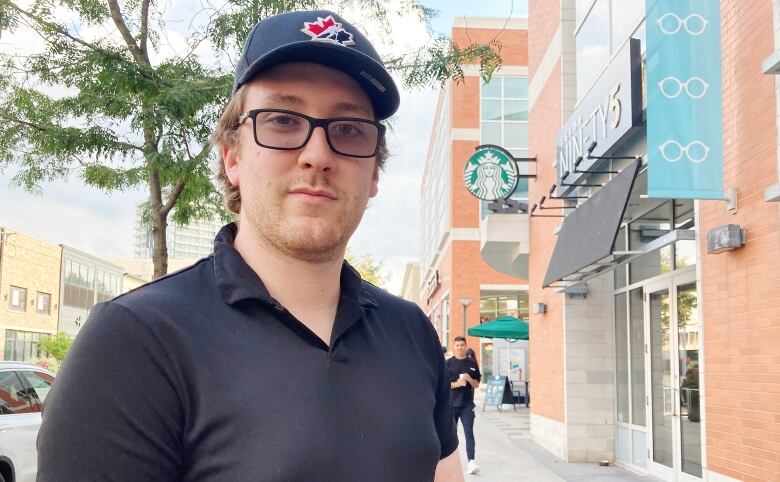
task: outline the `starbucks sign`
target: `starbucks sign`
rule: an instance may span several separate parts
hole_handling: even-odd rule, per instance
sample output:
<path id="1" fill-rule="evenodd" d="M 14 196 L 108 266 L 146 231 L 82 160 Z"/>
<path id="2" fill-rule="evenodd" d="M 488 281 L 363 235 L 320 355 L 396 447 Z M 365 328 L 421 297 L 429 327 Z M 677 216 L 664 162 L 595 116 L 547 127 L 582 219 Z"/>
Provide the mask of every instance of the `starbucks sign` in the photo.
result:
<path id="1" fill-rule="evenodd" d="M 467 160 L 464 170 L 464 181 L 467 188 L 474 196 L 482 200 L 491 201 L 508 198 L 515 190 L 518 179 L 518 172 L 516 162 L 506 150 L 497 146 L 480 146 L 476 152 Z"/>

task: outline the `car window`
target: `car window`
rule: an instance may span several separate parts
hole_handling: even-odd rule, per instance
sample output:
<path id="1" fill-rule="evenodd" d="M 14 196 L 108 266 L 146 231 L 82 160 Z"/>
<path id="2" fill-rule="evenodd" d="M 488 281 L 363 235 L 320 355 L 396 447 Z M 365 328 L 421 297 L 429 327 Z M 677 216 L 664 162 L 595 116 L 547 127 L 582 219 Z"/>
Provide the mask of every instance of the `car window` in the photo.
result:
<path id="1" fill-rule="evenodd" d="M 51 388 L 54 378 L 46 373 L 34 371 L 22 371 L 22 373 L 34 390 L 33 395 L 36 395 L 41 404 L 44 403 L 47 396 Z"/>
<path id="2" fill-rule="evenodd" d="M 33 412 L 32 396 L 28 394 L 25 387 L 17 375 L 14 371 L 0 371 L 0 414 L 16 414 Z"/>

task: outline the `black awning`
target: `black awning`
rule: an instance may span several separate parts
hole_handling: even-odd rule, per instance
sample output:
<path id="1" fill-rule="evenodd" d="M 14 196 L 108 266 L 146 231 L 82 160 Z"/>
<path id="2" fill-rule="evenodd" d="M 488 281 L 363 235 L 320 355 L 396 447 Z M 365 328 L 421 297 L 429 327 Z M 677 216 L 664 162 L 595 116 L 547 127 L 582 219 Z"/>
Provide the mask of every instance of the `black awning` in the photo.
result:
<path id="1" fill-rule="evenodd" d="M 612 254 L 615 242 L 631 191 L 641 166 L 641 159 L 637 159 L 624 169 L 594 195 L 565 218 L 542 286 L 546 287 L 564 278 L 606 258 Z"/>

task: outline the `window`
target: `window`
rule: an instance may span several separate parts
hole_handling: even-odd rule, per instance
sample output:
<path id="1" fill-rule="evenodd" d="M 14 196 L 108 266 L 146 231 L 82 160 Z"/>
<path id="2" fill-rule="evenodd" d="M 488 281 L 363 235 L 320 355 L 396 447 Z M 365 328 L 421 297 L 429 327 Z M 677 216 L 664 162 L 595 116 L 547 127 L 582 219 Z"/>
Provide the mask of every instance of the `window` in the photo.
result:
<path id="1" fill-rule="evenodd" d="M 617 416 L 619 422 L 636 425 L 644 427 L 646 423 L 645 404 L 645 372 L 644 349 L 644 320 L 642 288 L 637 288 L 628 293 L 620 293 L 615 296 L 615 333 Z"/>
<path id="2" fill-rule="evenodd" d="M 9 304 L 9 308 L 14 311 L 26 311 L 27 289 L 14 286 L 11 286 L 10 289 Z"/>
<path id="3" fill-rule="evenodd" d="M 446 347 L 450 346 L 449 345 L 450 327 L 450 307 L 449 298 L 447 297 L 443 299 L 441 304 L 442 334 L 442 345 Z"/>
<path id="4" fill-rule="evenodd" d="M 0 374 L 0 414 L 17 414 L 34 412 L 31 397 L 26 391 L 24 386 L 18 376 L 14 371 L 2 371 Z"/>
<path id="5" fill-rule="evenodd" d="M 54 381 L 54 378 L 47 374 L 42 372 L 32 371 L 22 371 L 22 375 L 33 389 L 33 396 L 36 396 L 41 405 L 44 403 Z"/>
<path id="6" fill-rule="evenodd" d="M 615 336 L 616 358 L 616 381 L 617 403 L 617 420 L 620 422 L 629 423 L 629 388 L 628 347 L 627 316 L 626 293 L 620 293 L 615 298 Z"/>
<path id="7" fill-rule="evenodd" d="M 37 358 L 41 358 L 44 352 L 40 348 L 39 344 L 41 337 L 47 335 L 36 332 L 29 332 L 13 330 L 6 330 L 6 343 L 4 353 L 4 360 L 27 361 L 31 361 Z"/>
<path id="8" fill-rule="evenodd" d="M 50 315 L 50 311 L 51 295 L 47 293 L 37 292 L 36 295 L 36 314 Z"/>
<path id="9" fill-rule="evenodd" d="M 630 36 L 638 37 L 643 35 L 642 26 L 645 8 L 645 0 L 576 0 L 576 17 L 577 27 L 575 31 L 576 40 L 577 98 L 581 99 L 609 62 L 610 58 L 621 49 Z"/>
<path id="10" fill-rule="evenodd" d="M 513 316 L 523 320 L 527 320 L 529 316 L 528 301 L 528 292 L 520 292 L 520 294 L 493 296 L 482 296 L 480 300 L 480 323 L 490 322 L 497 318 L 505 316 Z"/>
<path id="11" fill-rule="evenodd" d="M 488 84 L 482 84 L 480 97 L 481 107 L 481 129 L 480 138 L 482 144 L 495 144 L 507 149 L 511 154 L 517 157 L 528 157 L 528 139 L 529 135 L 528 120 L 528 77 L 518 77 L 493 76 Z M 528 200 L 528 179 L 519 179 L 515 191 L 510 197 L 511 199 Z M 486 217 L 488 202 L 481 201 L 481 218 Z M 526 163 L 520 162 L 518 166 L 518 173 L 526 173 Z"/>

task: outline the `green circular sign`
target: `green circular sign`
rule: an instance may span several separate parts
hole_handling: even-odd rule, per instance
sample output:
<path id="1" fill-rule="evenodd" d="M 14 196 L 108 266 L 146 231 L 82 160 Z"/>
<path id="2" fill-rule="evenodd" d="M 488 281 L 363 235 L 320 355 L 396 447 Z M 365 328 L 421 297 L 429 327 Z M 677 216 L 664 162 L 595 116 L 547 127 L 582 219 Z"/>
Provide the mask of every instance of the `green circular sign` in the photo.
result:
<path id="1" fill-rule="evenodd" d="M 491 148 L 485 148 L 476 152 L 467 160 L 464 170 L 464 181 L 467 188 L 475 197 L 487 201 L 493 201 L 506 198 L 514 192 L 518 179 L 518 173 L 515 161 L 502 150 Z"/>

